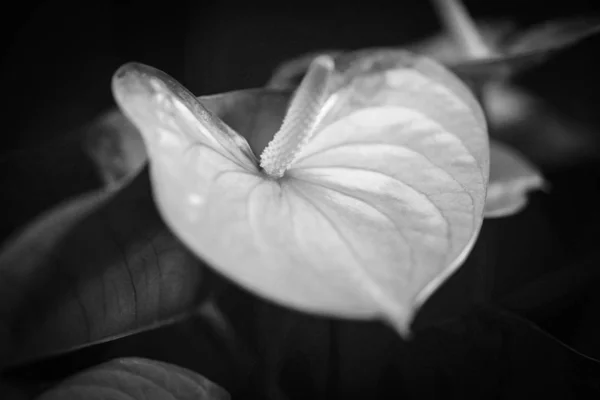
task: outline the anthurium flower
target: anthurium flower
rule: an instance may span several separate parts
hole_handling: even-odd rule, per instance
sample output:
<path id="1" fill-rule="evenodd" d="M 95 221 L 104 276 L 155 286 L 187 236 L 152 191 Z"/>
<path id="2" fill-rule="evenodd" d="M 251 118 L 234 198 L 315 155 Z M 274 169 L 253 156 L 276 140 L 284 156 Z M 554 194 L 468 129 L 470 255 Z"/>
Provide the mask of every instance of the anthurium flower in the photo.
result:
<path id="1" fill-rule="evenodd" d="M 288 106 L 281 126 L 263 127 L 256 121 L 233 121 L 229 125 L 210 111 L 211 103 L 228 101 L 224 97 L 199 100 L 172 78 L 158 70 L 139 64 L 126 64 L 115 75 L 112 86 L 118 105 L 139 129 L 147 146 L 155 198 L 166 222 L 188 247 L 232 280 L 266 298 L 303 311 L 334 316 L 365 319 L 381 318 L 393 325 L 401 335 L 407 335 L 416 310 L 465 259 L 473 245 L 482 223 L 489 169 L 489 151 L 485 119 L 480 106 L 466 86 L 442 65 L 425 57 L 388 48 L 374 53 L 350 53 L 338 58 L 320 57 L 314 60 Z M 258 150 L 267 137 L 269 142 L 259 155 Z"/>

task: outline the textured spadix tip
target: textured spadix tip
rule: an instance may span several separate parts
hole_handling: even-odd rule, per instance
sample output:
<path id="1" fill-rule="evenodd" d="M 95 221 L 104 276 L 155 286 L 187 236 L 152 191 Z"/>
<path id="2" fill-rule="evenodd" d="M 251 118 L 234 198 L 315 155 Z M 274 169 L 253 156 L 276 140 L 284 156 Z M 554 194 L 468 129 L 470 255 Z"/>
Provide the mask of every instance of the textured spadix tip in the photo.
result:
<path id="1" fill-rule="evenodd" d="M 318 122 L 326 110 L 324 106 L 329 96 L 329 84 L 331 76 L 335 69 L 335 64 L 333 58 L 327 55 L 322 55 L 315 58 L 310 65 L 306 74 L 294 95 L 280 128 L 269 143 L 262 153 L 260 159 L 260 166 L 268 175 L 274 178 L 280 178 L 291 165 L 304 146 L 310 139 Z"/>

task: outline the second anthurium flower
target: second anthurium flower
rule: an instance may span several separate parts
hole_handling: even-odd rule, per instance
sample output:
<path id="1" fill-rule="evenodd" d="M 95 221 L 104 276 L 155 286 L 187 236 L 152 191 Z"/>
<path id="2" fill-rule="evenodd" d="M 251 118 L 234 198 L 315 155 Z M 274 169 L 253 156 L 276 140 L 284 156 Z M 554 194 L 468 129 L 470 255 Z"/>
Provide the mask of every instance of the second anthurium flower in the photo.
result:
<path id="1" fill-rule="evenodd" d="M 403 51 L 384 49 L 367 53 L 349 53 L 335 59 L 325 56 L 316 58 L 288 106 L 281 92 L 261 91 L 267 103 L 279 103 L 286 112 L 280 127 L 261 123 L 260 112 L 249 112 L 247 120 L 228 120 L 226 99 L 217 96 L 197 99 L 172 78 L 153 68 L 138 64 L 126 64 L 114 75 L 113 90 L 119 106 L 141 131 L 148 150 L 155 199 L 168 225 L 190 249 L 230 279 L 263 297 L 300 310 L 325 315 L 363 319 L 382 318 L 406 338 L 417 309 L 465 259 L 474 244 L 482 224 L 489 170 L 489 150 L 486 122 L 478 102 L 458 78 L 435 61 Z"/>

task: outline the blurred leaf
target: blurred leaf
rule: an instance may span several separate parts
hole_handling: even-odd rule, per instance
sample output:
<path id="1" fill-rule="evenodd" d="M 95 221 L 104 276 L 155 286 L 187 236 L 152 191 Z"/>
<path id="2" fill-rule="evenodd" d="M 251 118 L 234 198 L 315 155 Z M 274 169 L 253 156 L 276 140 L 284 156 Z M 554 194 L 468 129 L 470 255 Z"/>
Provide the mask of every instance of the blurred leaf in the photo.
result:
<path id="1" fill-rule="evenodd" d="M 501 82 L 490 82 L 482 93 L 491 129 L 490 133 L 492 137 L 498 139 L 516 149 L 532 162 L 545 170 L 549 170 L 584 162 L 598 157 L 598 148 L 595 130 L 591 127 L 582 124 L 563 115 L 560 110 L 555 109 L 549 105 L 542 99 L 531 94 L 516 86 Z"/>
<path id="2" fill-rule="evenodd" d="M 570 18 L 546 22 L 520 33 L 513 33 L 513 38 L 506 38 L 507 44 L 498 48 L 499 56 L 493 58 L 477 59 L 465 59 L 449 64 L 450 68 L 464 79 L 483 81 L 499 79 L 505 79 L 512 75 L 517 74 L 546 61 L 559 52 L 567 49 L 590 37 L 600 33 L 600 19 L 578 18 Z"/>
<path id="3" fill-rule="evenodd" d="M 510 56 L 520 55 L 528 53 L 537 53 L 540 57 L 540 61 L 560 50 L 565 49 L 600 33 L 600 17 L 585 17 L 581 16 L 549 21 L 541 23 L 520 32 L 515 32 L 504 40 L 503 47 L 503 51 Z"/>
<path id="4" fill-rule="evenodd" d="M 491 142 L 490 147 L 490 179 L 487 190 L 487 194 L 485 206 L 485 218 L 495 218 L 509 216 L 520 211 L 526 206 L 528 192 L 544 187 L 544 180 L 541 174 L 537 169 L 515 150 L 498 142 Z"/>
<path id="5" fill-rule="evenodd" d="M 507 40 L 508 45 L 501 42 L 502 36 L 487 37 L 480 30 L 480 26 L 475 23 L 461 0 L 434 0 L 434 7 L 445 29 L 440 41 L 449 37 L 462 57 L 451 61 L 446 60 L 445 64 L 450 66 L 457 74 L 467 81 L 480 85 L 488 81 L 500 80 L 546 60 L 553 54 L 579 42 L 588 37 L 600 32 L 600 18 L 594 20 L 579 18 L 573 18 L 547 22 L 521 34 L 512 32 L 513 41 Z"/>
<path id="6" fill-rule="evenodd" d="M 95 118 L 83 131 L 83 146 L 86 152 L 95 164 L 99 174 L 106 186 L 110 188 L 115 188 L 126 180 L 125 178 L 134 176 L 142 168 L 146 161 L 146 150 L 143 142 L 136 127 L 117 109 L 113 109 Z"/>
<path id="7" fill-rule="evenodd" d="M 5 244 L 0 254 L 0 326 L 6 327 L 5 338 L 0 344 L 0 364 L 14 364 L 106 340 L 169 323 L 195 309 L 204 295 L 200 290 L 208 276 L 201 262 L 187 250 L 169 231 L 158 214 L 151 195 L 148 174 L 144 170 L 129 184 L 116 191 L 91 193 L 67 202 L 37 219 L 12 240 Z"/>
<path id="8" fill-rule="evenodd" d="M 197 373 L 171 364 L 139 358 L 121 358 L 100 365 L 80 373 L 70 378 L 38 397 L 38 400 L 66 400 L 87 399 L 91 398 L 101 400 L 117 399 L 142 400 L 150 399 L 189 400 L 226 400 L 230 398 L 229 394 L 223 389 Z"/>

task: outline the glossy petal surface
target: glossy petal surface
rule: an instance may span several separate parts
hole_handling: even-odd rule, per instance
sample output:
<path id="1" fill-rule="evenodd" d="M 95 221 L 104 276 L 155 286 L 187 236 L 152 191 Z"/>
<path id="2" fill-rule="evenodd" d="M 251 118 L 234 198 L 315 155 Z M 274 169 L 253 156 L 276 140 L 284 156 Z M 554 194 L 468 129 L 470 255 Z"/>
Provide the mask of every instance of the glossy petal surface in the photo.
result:
<path id="1" fill-rule="evenodd" d="M 199 103 L 191 103 L 192 96 L 181 97 L 184 89 L 169 83 L 156 92 L 144 89 L 160 75 L 144 67 L 130 66 L 115 77 L 114 86 L 119 104 L 140 128 L 149 148 L 154 191 L 163 216 L 177 235 L 197 254 L 233 280 L 262 296 L 304 311 L 355 318 L 384 318 L 405 334 L 417 308 L 464 260 L 477 236 L 482 221 L 489 167 L 487 133 L 482 111 L 468 89 L 445 68 L 431 60 L 403 52 L 382 49 L 374 52 L 359 52 L 337 59 L 328 108 L 313 136 L 281 179 L 267 178 L 245 150 L 250 145 L 229 127 L 213 123 L 217 116 L 195 115 L 196 110 L 209 111 Z M 206 141 L 202 138 L 209 129 L 212 136 L 223 135 L 227 140 Z M 158 99 L 167 98 L 170 112 L 165 114 Z"/>

